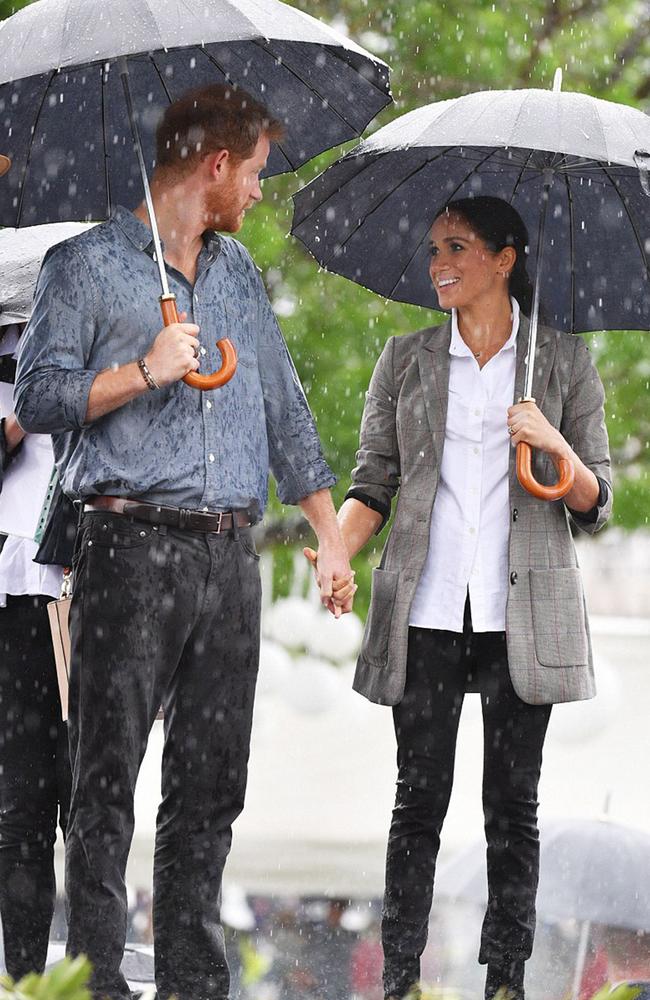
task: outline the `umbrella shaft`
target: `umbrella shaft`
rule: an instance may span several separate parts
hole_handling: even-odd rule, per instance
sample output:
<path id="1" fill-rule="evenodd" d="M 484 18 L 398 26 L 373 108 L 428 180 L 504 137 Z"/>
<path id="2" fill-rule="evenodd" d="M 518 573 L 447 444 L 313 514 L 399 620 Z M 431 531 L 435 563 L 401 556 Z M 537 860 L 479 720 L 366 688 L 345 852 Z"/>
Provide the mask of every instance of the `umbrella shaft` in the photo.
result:
<path id="1" fill-rule="evenodd" d="M 135 115 L 129 82 L 129 76 L 126 58 L 122 57 L 119 61 L 120 65 L 120 72 L 134 144 L 143 183 L 144 195 L 154 242 L 156 260 L 159 271 L 163 296 L 170 296 L 170 291 L 164 261 L 162 249 L 154 207 L 150 189 L 140 136 Z"/>
<path id="2" fill-rule="evenodd" d="M 540 304 L 540 296 L 544 250 L 544 241 L 546 221 L 550 189 L 553 182 L 553 171 L 547 168 L 544 172 L 544 181 L 537 247 L 537 258 L 532 308 L 530 319 L 530 329 L 524 392 L 524 399 L 532 399 L 532 394 L 535 356 Z"/>

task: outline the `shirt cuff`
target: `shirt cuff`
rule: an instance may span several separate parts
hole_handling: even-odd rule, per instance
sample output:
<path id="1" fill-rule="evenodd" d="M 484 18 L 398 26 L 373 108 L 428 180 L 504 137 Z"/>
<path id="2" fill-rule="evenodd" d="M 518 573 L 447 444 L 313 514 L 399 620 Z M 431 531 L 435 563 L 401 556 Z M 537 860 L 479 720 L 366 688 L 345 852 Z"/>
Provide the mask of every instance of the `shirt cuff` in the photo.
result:
<path id="1" fill-rule="evenodd" d="M 380 502 L 370 495 L 365 493 L 362 489 L 352 488 L 346 493 L 345 500 L 352 498 L 359 501 L 369 508 L 378 513 L 382 516 L 382 521 L 375 533 L 377 536 L 383 530 L 390 516 L 390 508 Z"/>
<path id="2" fill-rule="evenodd" d="M 83 370 L 69 373 L 63 401 L 63 408 L 66 421 L 68 427 L 81 428 L 87 425 L 86 416 L 90 391 L 93 383 L 99 372 L 94 370 Z"/>
<path id="3" fill-rule="evenodd" d="M 602 478 L 597 476 L 599 487 L 599 495 L 596 504 L 590 510 L 585 512 L 575 511 L 567 506 L 567 508 L 573 519 L 582 524 L 594 524 L 598 519 L 600 509 L 607 503 L 609 488 L 606 482 Z"/>
<path id="4" fill-rule="evenodd" d="M 277 483 L 277 494 L 281 503 L 288 505 L 296 505 L 308 496 L 320 490 L 332 488 L 336 483 L 336 478 L 327 463 L 323 459 L 306 469 L 292 472 Z"/>

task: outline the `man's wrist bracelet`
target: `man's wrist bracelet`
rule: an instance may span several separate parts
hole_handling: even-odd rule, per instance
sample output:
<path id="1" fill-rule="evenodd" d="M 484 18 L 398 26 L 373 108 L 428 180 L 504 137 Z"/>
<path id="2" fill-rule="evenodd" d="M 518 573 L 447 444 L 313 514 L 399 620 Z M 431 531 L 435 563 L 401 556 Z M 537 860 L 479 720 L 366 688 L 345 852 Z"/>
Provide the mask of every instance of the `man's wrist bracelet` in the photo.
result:
<path id="1" fill-rule="evenodd" d="M 143 357 L 137 363 L 146 384 L 149 390 L 155 390 L 160 388 L 160 386 L 153 377 Z"/>

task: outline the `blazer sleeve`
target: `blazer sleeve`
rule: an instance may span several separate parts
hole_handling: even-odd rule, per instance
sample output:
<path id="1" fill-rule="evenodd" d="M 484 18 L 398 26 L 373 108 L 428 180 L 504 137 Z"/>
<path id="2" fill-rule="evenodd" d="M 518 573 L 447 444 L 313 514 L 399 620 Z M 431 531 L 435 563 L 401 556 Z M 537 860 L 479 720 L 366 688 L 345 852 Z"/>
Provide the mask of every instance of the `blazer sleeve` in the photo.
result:
<path id="1" fill-rule="evenodd" d="M 594 518 L 592 510 L 585 516 L 569 509 L 570 514 L 577 527 L 589 534 L 593 534 L 606 524 L 611 514 L 613 498 L 612 480 L 608 436 L 605 423 L 604 405 L 605 395 L 602 382 L 586 345 L 580 336 L 576 336 L 574 358 L 569 389 L 564 404 L 560 430 L 567 441 L 583 462 L 599 479 L 600 492 Z"/>
<path id="2" fill-rule="evenodd" d="M 361 425 L 359 448 L 356 454 L 356 465 L 352 472 L 352 485 L 346 496 L 357 499 L 382 514 L 383 520 L 376 533 L 381 531 L 390 516 L 391 504 L 400 484 L 400 460 L 396 428 L 397 393 L 394 375 L 394 355 L 395 339 L 393 336 L 386 344 L 375 367 L 366 398 Z"/>

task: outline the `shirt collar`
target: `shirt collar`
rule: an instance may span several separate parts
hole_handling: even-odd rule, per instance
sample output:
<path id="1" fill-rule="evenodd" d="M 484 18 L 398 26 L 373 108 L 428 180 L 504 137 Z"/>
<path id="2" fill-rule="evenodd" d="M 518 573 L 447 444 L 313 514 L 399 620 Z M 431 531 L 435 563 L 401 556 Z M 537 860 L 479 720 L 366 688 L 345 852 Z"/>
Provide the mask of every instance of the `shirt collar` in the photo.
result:
<path id="1" fill-rule="evenodd" d="M 453 356 L 460 356 L 473 357 L 472 353 L 460 334 L 458 326 L 457 310 L 452 308 L 451 321 L 451 337 L 449 349 L 449 353 Z M 498 354 L 510 349 L 516 348 L 516 341 L 520 323 L 520 308 L 516 299 L 511 296 L 510 299 L 512 310 L 512 329 L 509 337 L 500 350 Z"/>
<path id="2" fill-rule="evenodd" d="M 118 226 L 133 245 L 140 251 L 153 252 L 154 246 L 152 233 L 149 227 L 130 211 L 122 206 L 117 205 L 111 215 L 111 220 Z M 214 252 L 218 249 L 220 237 L 215 230 L 206 230 L 203 234 L 204 245 L 208 251 Z M 164 241 L 160 242 L 164 253 Z"/>

